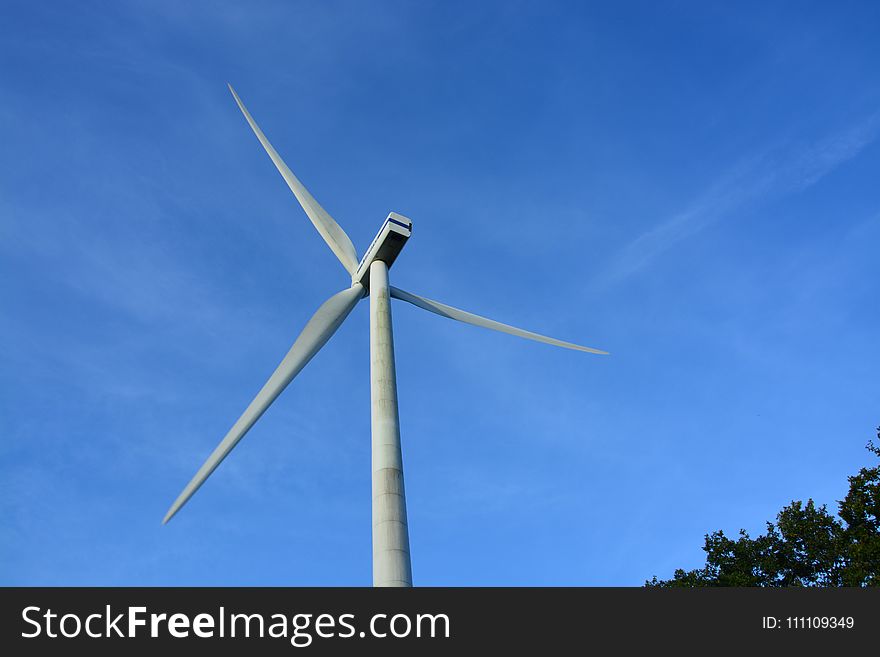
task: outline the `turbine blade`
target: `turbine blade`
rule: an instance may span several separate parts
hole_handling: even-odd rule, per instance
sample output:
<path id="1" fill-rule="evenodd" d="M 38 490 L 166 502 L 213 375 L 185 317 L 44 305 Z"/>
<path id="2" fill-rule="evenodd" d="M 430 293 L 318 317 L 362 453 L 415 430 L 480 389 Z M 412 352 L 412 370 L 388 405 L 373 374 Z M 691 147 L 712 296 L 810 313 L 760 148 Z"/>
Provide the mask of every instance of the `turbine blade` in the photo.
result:
<path id="1" fill-rule="evenodd" d="M 445 304 L 410 293 L 395 287 L 391 286 L 390 291 L 391 296 L 441 316 L 477 326 L 564 348 L 597 354 L 608 354 L 608 352 L 563 341 L 511 326 L 449 306 Z"/>
<path id="2" fill-rule="evenodd" d="M 231 85 L 228 86 L 238 106 L 258 139 L 317 230 L 334 253 L 349 273 L 353 274 L 357 268 L 359 261 L 356 251 L 350 239 L 346 233 L 312 196 L 288 167 L 270 143 L 252 117 Z"/>
<path id="3" fill-rule="evenodd" d="M 364 288 L 357 282 L 350 288 L 336 294 L 322 304 L 306 325 L 283 360 L 257 395 L 198 471 L 169 509 L 162 523 L 167 523 L 198 489 L 290 382 L 333 335 L 365 293 Z"/>

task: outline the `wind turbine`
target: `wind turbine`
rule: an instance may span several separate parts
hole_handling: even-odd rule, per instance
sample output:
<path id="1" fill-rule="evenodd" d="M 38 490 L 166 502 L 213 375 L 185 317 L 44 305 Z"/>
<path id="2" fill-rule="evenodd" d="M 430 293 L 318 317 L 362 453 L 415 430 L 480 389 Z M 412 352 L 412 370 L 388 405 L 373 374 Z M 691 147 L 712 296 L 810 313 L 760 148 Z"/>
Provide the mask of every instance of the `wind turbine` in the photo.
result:
<path id="1" fill-rule="evenodd" d="M 491 320 L 389 285 L 388 271 L 411 234 L 412 222 L 404 216 L 391 212 L 360 260 L 348 235 L 312 196 L 283 161 L 254 120 L 230 84 L 233 97 L 256 136 L 315 227 L 351 277 L 351 286 L 335 294 L 322 304 L 308 322 L 280 364 L 253 400 L 170 507 L 162 523 L 167 523 L 193 495 L 284 389 L 333 335 L 360 300 L 366 296 L 370 298 L 371 423 L 372 443 L 372 541 L 374 586 L 412 586 L 412 578 L 400 437 L 390 298 L 396 298 L 438 315 L 470 324 L 569 349 L 598 354 L 607 352 L 562 341 Z"/>

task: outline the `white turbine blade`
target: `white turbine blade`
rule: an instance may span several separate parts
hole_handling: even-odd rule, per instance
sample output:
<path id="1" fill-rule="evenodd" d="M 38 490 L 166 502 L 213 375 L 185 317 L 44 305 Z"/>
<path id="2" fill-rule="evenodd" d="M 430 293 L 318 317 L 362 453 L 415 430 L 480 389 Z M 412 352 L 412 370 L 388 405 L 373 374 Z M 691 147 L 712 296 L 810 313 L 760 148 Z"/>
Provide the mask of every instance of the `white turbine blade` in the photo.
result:
<path id="1" fill-rule="evenodd" d="M 419 296 L 391 286 L 390 293 L 392 297 L 405 301 L 423 309 L 448 318 L 481 327 L 560 347 L 597 354 L 608 354 L 608 352 L 571 343 L 552 338 L 511 326 L 477 315 L 458 309 L 436 301 Z"/>
<path id="2" fill-rule="evenodd" d="M 198 489 L 289 383 L 332 336 L 365 293 L 364 288 L 357 282 L 350 288 L 334 295 L 319 308 L 306 325 L 283 360 L 257 395 L 171 506 L 162 523 L 167 523 Z"/>
<path id="3" fill-rule="evenodd" d="M 231 85 L 228 85 L 231 92 L 242 113 L 269 156 L 319 233 L 349 273 L 353 274 L 357 268 L 359 261 L 357 254 L 352 242 L 345 232 L 312 196 L 287 166 L 265 136 L 248 111 Z"/>

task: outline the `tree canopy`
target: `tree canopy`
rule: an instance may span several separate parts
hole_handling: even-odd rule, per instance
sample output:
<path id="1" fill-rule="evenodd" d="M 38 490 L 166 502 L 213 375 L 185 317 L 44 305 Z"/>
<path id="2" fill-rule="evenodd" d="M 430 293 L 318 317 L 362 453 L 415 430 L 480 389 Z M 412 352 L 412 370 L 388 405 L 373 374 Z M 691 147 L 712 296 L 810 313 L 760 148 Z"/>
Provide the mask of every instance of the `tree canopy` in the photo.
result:
<path id="1" fill-rule="evenodd" d="M 705 535 L 706 564 L 701 568 L 688 571 L 677 569 L 672 579 L 659 581 L 655 575 L 645 586 L 660 587 L 743 586 L 750 587 L 779 587 L 802 586 L 830 587 L 851 586 L 880 586 L 880 465 L 869 468 L 861 468 L 857 474 L 848 477 L 849 491 L 843 500 L 838 501 L 838 516 L 830 515 L 825 505 L 817 506 L 811 498 L 807 502 L 793 501 L 777 514 L 775 523 L 767 522 L 767 532 L 752 539 L 744 529 L 736 539 L 727 536 L 721 530 Z M 871 441 L 866 448 L 880 458 L 880 448 Z M 880 426 L 876 432 L 880 442 Z"/>

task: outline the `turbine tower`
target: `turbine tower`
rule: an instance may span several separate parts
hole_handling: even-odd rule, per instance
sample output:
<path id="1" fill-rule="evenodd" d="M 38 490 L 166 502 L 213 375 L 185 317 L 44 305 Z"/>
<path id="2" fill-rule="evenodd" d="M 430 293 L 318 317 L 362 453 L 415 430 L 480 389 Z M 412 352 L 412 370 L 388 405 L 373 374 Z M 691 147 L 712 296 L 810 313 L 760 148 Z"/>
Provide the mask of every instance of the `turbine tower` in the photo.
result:
<path id="1" fill-rule="evenodd" d="M 597 354 L 608 352 L 566 342 L 497 322 L 391 286 L 388 272 L 411 234 L 412 222 L 394 211 L 389 214 L 372 243 L 360 259 L 348 235 L 312 196 L 278 155 L 250 114 L 233 88 L 229 85 L 233 97 L 256 136 L 315 227 L 351 277 L 351 285 L 326 300 L 310 319 L 280 364 L 253 400 L 170 507 L 162 523 L 167 523 L 193 495 L 284 389 L 331 337 L 363 297 L 370 296 L 370 345 L 372 468 L 372 541 L 374 586 L 412 586 L 412 576 L 401 449 L 390 299 L 395 298 L 447 318 L 556 346 Z"/>

